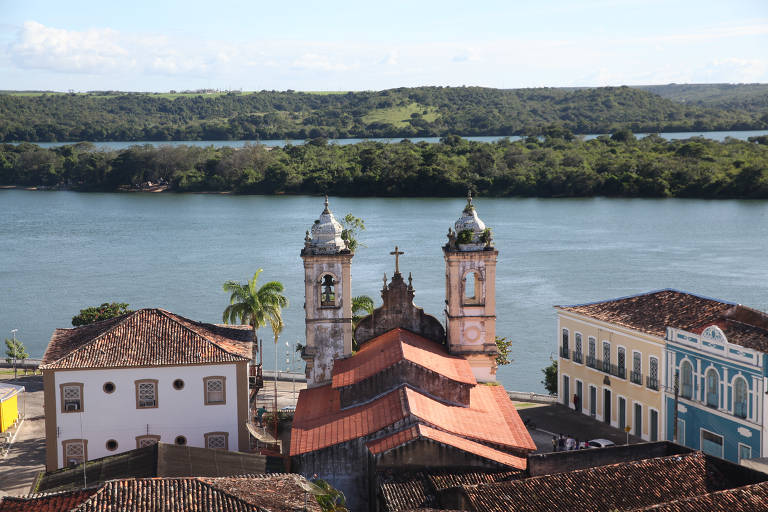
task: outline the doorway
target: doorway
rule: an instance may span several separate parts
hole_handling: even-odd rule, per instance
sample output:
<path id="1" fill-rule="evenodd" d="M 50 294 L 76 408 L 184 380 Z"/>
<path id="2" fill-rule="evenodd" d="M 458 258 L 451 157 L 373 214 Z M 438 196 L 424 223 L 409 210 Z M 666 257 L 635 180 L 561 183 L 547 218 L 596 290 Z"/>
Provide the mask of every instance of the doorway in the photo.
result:
<path id="1" fill-rule="evenodd" d="M 604 422 L 610 424 L 611 420 L 611 393 L 610 389 L 604 389 L 604 405 L 603 403 Z"/>
<path id="2" fill-rule="evenodd" d="M 635 404 L 634 409 L 634 435 L 638 437 L 642 436 L 642 404 Z"/>
<path id="3" fill-rule="evenodd" d="M 596 388 L 592 386 L 591 385 L 589 389 L 590 393 L 590 416 L 594 418 L 596 415 Z"/>
<path id="4" fill-rule="evenodd" d="M 618 408 L 619 422 L 618 426 L 620 429 L 624 429 L 626 425 L 626 399 L 622 397 L 618 397 Z"/>

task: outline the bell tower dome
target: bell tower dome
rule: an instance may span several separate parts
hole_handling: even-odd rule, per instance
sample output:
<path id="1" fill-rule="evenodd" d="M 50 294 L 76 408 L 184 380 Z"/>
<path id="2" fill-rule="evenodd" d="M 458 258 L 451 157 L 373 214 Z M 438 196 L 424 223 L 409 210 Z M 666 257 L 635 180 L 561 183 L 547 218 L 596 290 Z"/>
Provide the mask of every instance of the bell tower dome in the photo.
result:
<path id="1" fill-rule="evenodd" d="M 353 254 L 341 236 L 343 229 L 329 209 L 326 195 L 324 210 L 306 234 L 304 247 L 300 253 L 304 263 L 305 281 L 305 304 L 306 344 L 301 356 L 305 360 L 308 386 L 312 387 L 329 383 L 332 378 L 333 360 L 351 355 L 352 351 L 351 272 L 351 261 Z"/>
<path id="2" fill-rule="evenodd" d="M 447 342 L 449 351 L 468 360 L 478 382 L 496 381 L 496 358 L 498 351 L 495 341 L 496 334 L 495 289 L 496 264 L 498 252 L 493 245 L 491 231 L 477 215 L 470 193 L 461 216 L 455 223 L 455 231 L 449 227 L 448 242 L 443 248 L 446 265 L 446 292 Z"/>

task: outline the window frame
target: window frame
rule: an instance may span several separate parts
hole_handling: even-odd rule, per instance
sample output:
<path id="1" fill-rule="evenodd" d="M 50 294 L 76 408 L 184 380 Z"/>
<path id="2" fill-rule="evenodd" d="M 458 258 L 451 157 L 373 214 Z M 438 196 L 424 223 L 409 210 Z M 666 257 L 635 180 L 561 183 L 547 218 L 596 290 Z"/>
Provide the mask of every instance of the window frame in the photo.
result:
<path id="1" fill-rule="evenodd" d="M 679 369 L 680 373 L 680 396 L 689 400 L 693 399 L 694 395 L 694 379 L 693 364 L 687 359 L 683 359 L 680 363 Z M 688 394 L 685 393 L 685 373 L 683 369 L 685 365 L 690 369 L 689 390 Z"/>
<path id="2" fill-rule="evenodd" d="M 318 304 L 319 308 L 340 308 L 340 296 L 338 286 L 340 281 L 334 273 L 327 271 L 323 271 L 318 278 Z M 333 301 L 324 301 L 323 297 L 324 295 L 325 278 L 330 276 L 333 296 Z"/>
<path id="3" fill-rule="evenodd" d="M 471 306 L 482 306 L 485 304 L 484 283 L 483 275 L 480 269 L 474 268 L 466 271 L 462 278 L 462 305 Z M 473 286 L 473 296 L 467 296 L 467 290 L 468 278 L 471 274 L 474 281 Z"/>
<path id="4" fill-rule="evenodd" d="M 157 379 L 141 379 L 134 381 L 135 389 L 136 409 L 153 409 L 159 407 L 159 388 Z M 140 406 L 140 384 L 146 384 L 148 383 L 152 383 L 154 387 L 154 406 Z"/>
<path id="5" fill-rule="evenodd" d="M 208 449 L 223 449 L 224 451 L 228 451 L 228 440 L 229 432 L 218 431 L 214 432 L 208 432 L 204 434 L 204 447 Z M 215 436 L 224 436 L 224 448 L 210 448 L 209 443 L 209 439 Z"/>
<path id="6" fill-rule="evenodd" d="M 141 441 L 150 440 L 154 441 L 153 445 L 154 444 L 158 444 L 161 439 L 161 435 L 149 434 L 144 435 L 136 436 L 136 449 L 143 448 L 141 445 Z M 143 447 L 150 446 L 151 445 L 146 445 Z"/>
<path id="7" fill-rule="evenodd" d="M 70 467 L 67 458 L 67 450 L 68 446 L 73 445 L 82 445 L 83 454 L 82 455 L 83 460 L 77 464 L 84 463 L 88 461 L 87 449 L 88 441 L 87 439 L 69 439 L 67 440 L 63 440 L 61 444 L 62 445 L 63 465 L 62 467 L 66 468 Z"/>
<path id="8" fill-rule="evenodd" d="M 700 428 L 700 442 L 699 449 L 703 452 L 709 455 L 713 455 L 708 453 L 703 450 L 703 444 L 705 432 L 713 437 L 718 437 L 721 441 L 720 446 L 721 450 L 720 455 L 714 455 L 720 458 L 723 458 L 725 445 L 725 436 L 716 433 L 711 431 L 704 428 Z"/>
<path id="9" fill-rule="evenodd" d="M 203 378 L 204 405 L 226 405 L 227 401 L 226 386 L 226 376 L 209 376 Z M 208 383 L 214 380 L 220 380 L 222 384 L 222 401 L 211 401 L 209 398 Z"/>
<path id="10" fill-rule="evenodd" d="M 710 366 L 705 372 L 704 400 L 705 406 L 713 408 L 720 409 L 720 374 L 714 366 Z M 716 379 L 714 383 L 715 393 L 714 391 L 715 402 L 714 404 L 710 403 L 710 395 L 711 397 L 709 377 L 710 374 L 714 374 Z"/>
<path id="11" fill-rule="evenodd" d="M 745 458 L 747 459 L 751 459 L 752 457 L 752 448 L 751 446 L 744 443 L 738 442 L 737 449 L 737 453 L 738 463 L 740 464 L 743 459 L 742 460 L 741 454 L 742 448 L 746 448 L 749 452 L 749 456 Z"/>
<path id="12" fill-rule="evenodd" d="M 746 379 L 743 375 L 739 374 L 734 377 L 732 384 L 733 388 L 732 405 L 732 413 L 737 417 L 744 419 L 749 419 L 749 387 Z M 738 383 L 742 383 L 744 387 L 744 393 L 743 404 L 744 406 L 743 415 L 737 414 L 736 410 L 737 386 Z"/>
<path id="13" fill-rule="evenodd" d="M 61 409 L 61 413 L 75 413 L 84 412 L 84 383 L 78 382 L 69 382 L 60 384 L 60 393 Z M 64 387 L 74 387 L 79 388 L 79 392 L 80 396 L 79 398 L 80 406 L 77 410 L 66 410 L 64 394 Z"/>

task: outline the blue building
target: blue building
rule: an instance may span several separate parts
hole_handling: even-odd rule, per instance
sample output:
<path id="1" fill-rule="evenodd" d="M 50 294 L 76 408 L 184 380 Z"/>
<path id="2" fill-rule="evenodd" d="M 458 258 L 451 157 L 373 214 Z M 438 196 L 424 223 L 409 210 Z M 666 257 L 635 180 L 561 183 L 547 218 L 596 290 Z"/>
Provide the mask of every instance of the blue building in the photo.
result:
<path id="1" fill-rule="evenodd" d="M 768 314 L 738 305 L 732 306 L 709 318 L 702 318 L 701 327 L 684 329 L 668 327 L 666 331 L 666 360 L 664 393 L 666 426 L 665 431 L 667 440 L 675 440 L 675 376 L 678 376 L 677 443 L 738 463 L 742 459 L 768 456 L 765 414 L 767 405 L 768 359 Z"/>

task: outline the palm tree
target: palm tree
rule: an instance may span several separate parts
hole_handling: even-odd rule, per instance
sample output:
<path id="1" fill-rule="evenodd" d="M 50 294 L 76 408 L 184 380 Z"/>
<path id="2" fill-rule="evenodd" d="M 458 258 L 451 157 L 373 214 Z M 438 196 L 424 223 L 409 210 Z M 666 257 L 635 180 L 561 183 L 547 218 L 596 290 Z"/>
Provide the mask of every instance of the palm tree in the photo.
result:
<path id="1" fill-rule="evenodd" d="M 234 281 L 228 281 L 223 284 L 224 291 L 230 293 L 230 305 L 223 311 L 223 322 L 228 323 L 241 323 L 250 325 L 253 329 L 254 341 L 258 349 L 257 334 L 258 328 L 263 327 L 269 324 L 275 336 L 275 343 L 277 343 L 277 338 L 284 325 L 282 320 L 281 309 L 288 306 L 288 300 L 282 293 L 284 289 L 282 283 L 275 281 L 269 282 L 257 289 L 258 278 L 263 269 L 258 269 L 251 280 L 244 284 Z"/>

